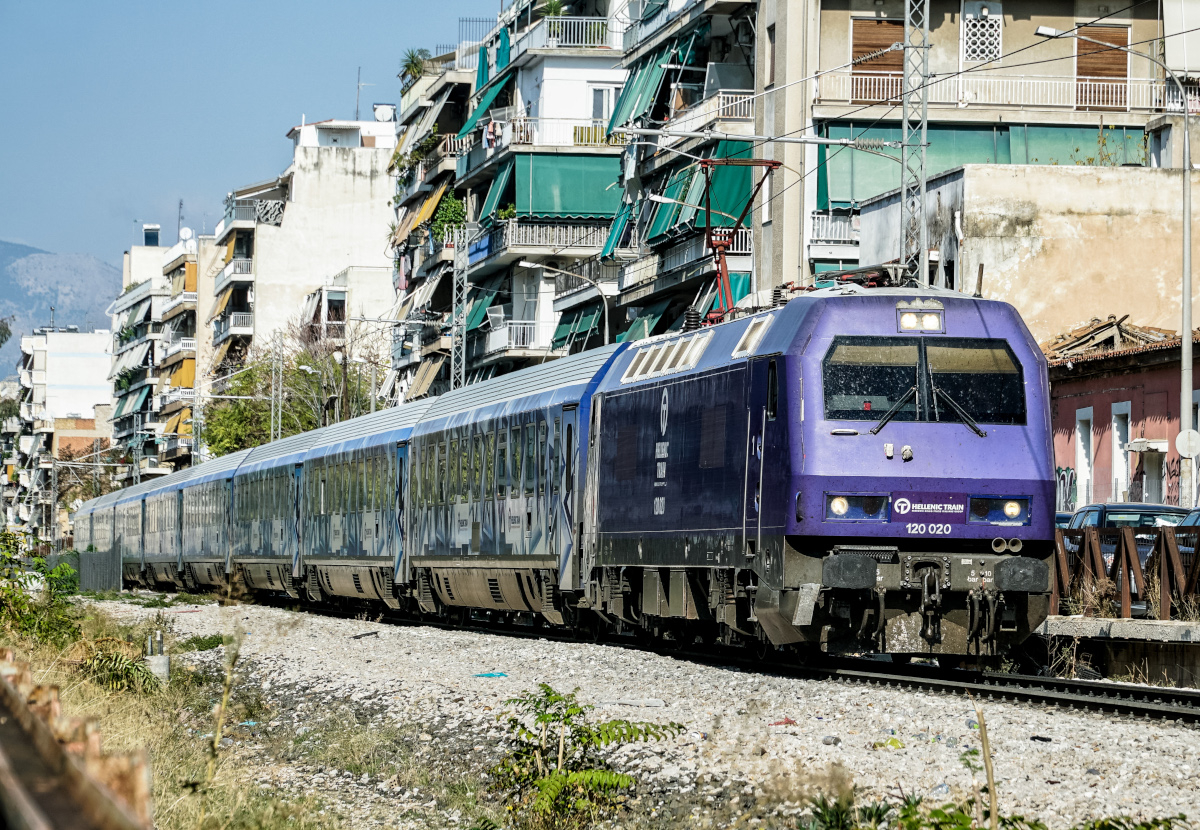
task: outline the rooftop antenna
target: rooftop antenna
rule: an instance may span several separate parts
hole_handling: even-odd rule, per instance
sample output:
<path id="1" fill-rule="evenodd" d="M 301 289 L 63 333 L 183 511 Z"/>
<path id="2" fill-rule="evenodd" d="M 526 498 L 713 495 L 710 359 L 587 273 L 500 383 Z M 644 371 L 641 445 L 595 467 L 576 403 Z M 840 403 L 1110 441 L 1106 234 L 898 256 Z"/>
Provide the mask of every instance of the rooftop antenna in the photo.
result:
<path id="1" fill-rule="evenodd" d="M 184 216 L 183 211 L 183 199 L 181 198 L 178 203 L 177 228 L 177 241 L 180 239 L 179 234 L 181 229 Z"/>
<path id="2" fill-rule="evenodd" d="M 373 86 L 373 83 L 365 83 L 361 82 L 361 65 L 358 69 L 356 88 L 356 98 L 355 121 L 359 121 L 359 105 L 361 90 L 363 86 Z"/>
<path id="3" fill-rule="evenodd" d="M 54 326 L 54 322 L 55 306 L 51 305 L 50 308 L 50 328 L 53 332 Z"/>

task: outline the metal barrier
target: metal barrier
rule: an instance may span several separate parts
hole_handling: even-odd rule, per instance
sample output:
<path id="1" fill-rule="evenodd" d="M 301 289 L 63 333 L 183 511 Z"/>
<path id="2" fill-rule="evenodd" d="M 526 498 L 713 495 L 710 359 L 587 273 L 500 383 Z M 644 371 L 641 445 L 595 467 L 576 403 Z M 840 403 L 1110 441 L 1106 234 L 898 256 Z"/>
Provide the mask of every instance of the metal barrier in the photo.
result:
<path id="1" fill-rule="evenodd" d="M 79 583 L 81 591 L 90 592 L 119 591 L 122 586 L 121 557 L 119 552 L 105 552 L 87 551 L 79 553 Z"/>
<path id="2" fill-rule="evenodd" d="M 1056 530 L 1050 614 L 1077 613 L 1087 616 L 1116 616 L 1120 618 L 1151 617 L 1163 620 L 1196 615 L 1200 610 L 1200 557 L 1196 553 L 1200 538 L 1200 527 L 1122 528 L 1089 528 L 1074 530 Z"/>

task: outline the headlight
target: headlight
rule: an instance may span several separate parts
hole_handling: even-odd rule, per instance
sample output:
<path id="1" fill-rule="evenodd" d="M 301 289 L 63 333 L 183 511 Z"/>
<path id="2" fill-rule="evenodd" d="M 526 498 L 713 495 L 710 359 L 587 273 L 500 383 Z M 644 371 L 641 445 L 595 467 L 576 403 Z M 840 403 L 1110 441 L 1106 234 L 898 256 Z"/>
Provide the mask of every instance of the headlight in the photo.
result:
<path id="1" fill-rule="evenodd" d="M 1013 524 L 1028 525 L 1030 521 L 1030 500 L 1026 498 L 971 497 L 970 501 L 968 522 L 976 524 Z"/>
<path id="2" fill-rule="evenodd" d="M 826 494 L 825 499 L 826 506 L 825 519 L 856 521 L 887 521 L 890 501 L 886 494 Z"/>
<path id="3" fill-rule="evenodd" d="M 918 316 L 914 313 L 909 312 L 901 315 L 900 320 L 901 328 L 905 330 L 916 330 L 918 327 Z"/>
<path id="4" fill-rule="evenodd" d="M 922 316 L 922 329 L 929 331 L 936 331 L 941 329 L 941 320 L 939 316 L 935 314 L 926 314 Z"/>

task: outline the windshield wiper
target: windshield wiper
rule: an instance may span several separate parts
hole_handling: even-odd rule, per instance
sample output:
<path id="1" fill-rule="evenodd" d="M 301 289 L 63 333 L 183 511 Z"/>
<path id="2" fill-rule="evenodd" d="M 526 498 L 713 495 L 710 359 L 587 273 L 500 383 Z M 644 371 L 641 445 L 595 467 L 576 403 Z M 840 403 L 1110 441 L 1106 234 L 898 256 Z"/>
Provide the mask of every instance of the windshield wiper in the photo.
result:
<path id="1" fill-rule="evenodd" d="M 963 407 L 946 392 L 937 386 L 933 386 L 935 396 L 940 395 L 945 402 L 955 411 L 966 425 L 980 437 L 986 437 L 987 433 L 981 429 L 974 419 L 967 413 Z"/>
<path id="2" fill-rule="evenodd" d="M 915 396 L 918 387 L 914 385 L 903 395 L 883 417 L 877 425 L 869 431 L 872 434 L 878 434 L 894 416 L 898 413 L 902 406 Z"/>

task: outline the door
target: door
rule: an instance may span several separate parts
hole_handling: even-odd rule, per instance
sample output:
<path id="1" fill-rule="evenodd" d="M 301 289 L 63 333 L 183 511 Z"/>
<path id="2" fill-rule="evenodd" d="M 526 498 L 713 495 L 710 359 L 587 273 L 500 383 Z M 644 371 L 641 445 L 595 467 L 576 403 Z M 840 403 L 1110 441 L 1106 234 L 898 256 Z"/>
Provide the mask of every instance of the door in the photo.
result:
<path id="1" fill-rule="evenodd" d="M 1083 40 L 1076 40 L 1076 71 L 1077 105 L 1079 109 L 1094 110 L 1124 110 L 1128 108 L 1128 72 L 1129 54 L 1121 49 L 1129 44 L 1129 28 L 1122 26 L 1084 26 L 1079 29 L 1080 35 L 1120 48 L 1111 48 Z"/>
<path id="2" fill-rule="evenodd" d="M 764 555 L 764 541 L 781 535 L 784 517 L 782 506 L 786 501 L 784 490 L 787 478 L 786 415 L 781 406 L 782 358 L 778 355 L 750 359 L 748 363 L 747 382 L 748 415 L 744 488 L 745 498 L 743 533 L 746 559 L 753 559 L 755 569 L 764 577 L 777 576 L 782 563 L 775 561 L 776 545 L 768 545 L 772 555 Z M 763 464 L 763 458 L 771 459 L 771 464 Z"/>
<path id="3" fill-rule="evenodd" d="M 298 579 L 303 576 L 302 555 L 302 537 L 301 505 L 303 489 L 303 465 L 297 464 L 293 468 L 288 480 L 287 501 L 285 508 L 288 521 L 285 525 L 284 538 L 286 547 L 284 556 L 290 554 L 292 565 L 292 577 Z"/>
<path id="4" fill-rule="evenodd" d="M 560 421 L 555 418 L 552 434 L 551 460 L 553 481 L 551 499 L 553 506 L 551 523 L 554 549 L 559 561 L 560 586 L 569 590 L 577 587 L 579 576 L 579 541 L 581 530 L 578 493 L 580 489 L 577 409 L 573 407 L 562 412 Z"/>
<path id="5" fill-rule="evenodd" d="M 406 502 L 408 479 L 407 475 L 409 451 L 407 443 L 401 443 L 396 446 L 394 453 L 394 464 L 395 476 L 391 483 L 393 488 L 393 521 L 388 533 L 394 564 L 394 583 L 399 584 L 408 582 L 407 565 L 404 557 L 407 524 Z"/>

